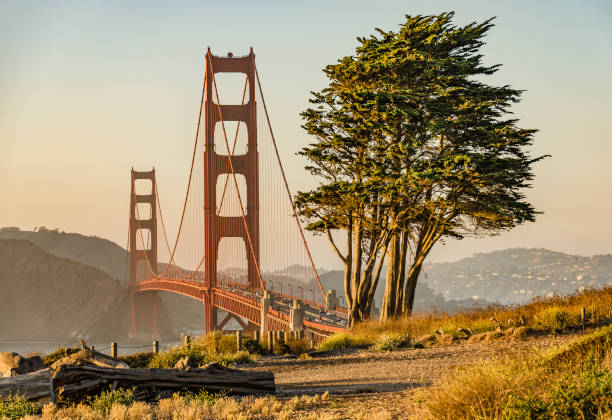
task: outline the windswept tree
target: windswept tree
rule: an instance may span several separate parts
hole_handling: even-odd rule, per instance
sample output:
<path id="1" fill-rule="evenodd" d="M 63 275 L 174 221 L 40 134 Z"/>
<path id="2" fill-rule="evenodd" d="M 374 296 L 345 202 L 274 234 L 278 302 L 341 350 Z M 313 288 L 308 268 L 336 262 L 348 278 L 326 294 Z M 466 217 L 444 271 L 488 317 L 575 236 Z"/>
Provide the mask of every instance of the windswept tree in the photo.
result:
<path id="1" fill-rule="evenodd" d="M 468 235 L 483 236 L 496 234 L 535 219 L 536 212 L 523 193 L 533 178 L 533 164 L 544 157 L 531 158 L 526 150 L 532 143 L 535 130 L 519 128 L 511 113 L 510 106 L 519 101 L 522 91 L 506 86 L 491 86 L 484 80 L 499 69 L 499 65 L 485 66 L 480 52 L 485 34 L 493 27 L 492 20 L 459 27 L 451 23 L 454 13 L 445 13 L 438 16 L 408 16 L 398 32 L 377 31 L 376 35 L 359 39 L 355 54 L 323 69 L 330 80 L 329 87 L 311 95 L 312 107 L 303 112 L 304 127 L 316 140 L 300 152 L 311 162 L 306 168 L 322 181 L 313 191 L 299 193 L 296 200 L 302 216 L 309 221 L 308 229 L 326 235 L 345 266 L 345 288 L 351 323 L 367 317 L 384 262 L 388 263 L 381 319 L 412 311 L 415 289 L 423 262 L 435 244 L 445 237 L 460 239 Z M 346 237 L 341 248 L 334 240 L 342 234 Z"/>

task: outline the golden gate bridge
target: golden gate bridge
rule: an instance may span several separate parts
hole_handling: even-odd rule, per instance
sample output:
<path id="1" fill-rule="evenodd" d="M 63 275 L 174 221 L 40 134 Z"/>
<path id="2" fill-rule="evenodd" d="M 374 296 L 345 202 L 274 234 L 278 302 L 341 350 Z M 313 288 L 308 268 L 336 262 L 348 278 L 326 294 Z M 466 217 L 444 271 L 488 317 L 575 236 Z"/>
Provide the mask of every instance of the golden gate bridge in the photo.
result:
<path id="1" fill-rule="evenodd" d="M 319 338 L 346 329 L 346 309 L 339 306 L 334 291 L 325 292 L 308 247 L 295 207 L 280 157 L 263 94 L 252 48 L 247 56 L 213 56 L 209 48 L 206 55 L 203 85 L 194 144 L 184 201 L 175 238 L 171 241 L 168 235 L 160 201 L 155 171 L 131 171 L 129 234 L 129 261 L 130 331 L 133 336 L 140 332 L 158 333 L 158 291 L 177 293 L 204 302 L 204 332 L 223 329 L 230 320 L 235 320 L 244 331 L 307 330 Z M 234 73 L 244 77 L 241 104 L 221 104 L 216 77 L 220 73 Z M 158 235 L 160 231 L 169 259 L 165 265 L 158 262 Z M 223 319 L 218 319 L 219 309 L 226 313 Z"/>

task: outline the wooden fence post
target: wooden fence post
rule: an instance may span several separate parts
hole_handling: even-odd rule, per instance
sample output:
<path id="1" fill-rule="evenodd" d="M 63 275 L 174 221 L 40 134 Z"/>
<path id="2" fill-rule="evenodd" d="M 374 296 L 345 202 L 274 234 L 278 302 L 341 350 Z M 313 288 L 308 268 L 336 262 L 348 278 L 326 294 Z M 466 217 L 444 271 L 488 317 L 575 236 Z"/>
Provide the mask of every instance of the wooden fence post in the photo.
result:
<path id="1" fill-rule="evenodd" d="M 159 353 L 159 342 L 158 340 L 154 340 L 153 343 L 153 352 L 155 353 Z"/>
<path id="2" fill-rule="evenodd" d="M 115 342 L 111 342 L 111 347 L 110 345 L 111 353 L 111 357 L 116 358 L 117 358 L 117 343 Z"/>
<path id="3" fill-rule="evenodd" d="M 269 352 L 272 352 L 274 348 L 274 332 L 272 331 L 268 331 L 268 344 L 267 342 Z"/>
<path id="4" fill-rule="evenodd" d="M 238 330 L 237 332 L 236 330 L 236 347 L 237 351 L 241 351 L 242 349 L 242 331 Z"/>

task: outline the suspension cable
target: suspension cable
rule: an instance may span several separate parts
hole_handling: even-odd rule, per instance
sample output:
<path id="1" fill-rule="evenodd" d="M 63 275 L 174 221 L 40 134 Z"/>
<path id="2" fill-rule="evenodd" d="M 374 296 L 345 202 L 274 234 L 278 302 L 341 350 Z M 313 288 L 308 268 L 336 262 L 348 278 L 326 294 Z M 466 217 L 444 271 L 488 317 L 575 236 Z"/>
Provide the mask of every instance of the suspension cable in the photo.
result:
<path id="1" fill-rule="evenodd" d="M 271 125 L 270 120 L 262 90 L 259 75 L 253 57 L 253 65 L 255 69 L 256 78 L 263 105 L 275 152 L 282 176 L 287 194 L 292 207 L 292 210 L 303 242 L 312 268 L 316 278 L 320 290 L 324 299 L 325 299 L 325 293 L 311 254 L 300 222 L 298 216 L 295 204 L 292 197 L 286 177 L 281 161 L 274 134 Z"/>

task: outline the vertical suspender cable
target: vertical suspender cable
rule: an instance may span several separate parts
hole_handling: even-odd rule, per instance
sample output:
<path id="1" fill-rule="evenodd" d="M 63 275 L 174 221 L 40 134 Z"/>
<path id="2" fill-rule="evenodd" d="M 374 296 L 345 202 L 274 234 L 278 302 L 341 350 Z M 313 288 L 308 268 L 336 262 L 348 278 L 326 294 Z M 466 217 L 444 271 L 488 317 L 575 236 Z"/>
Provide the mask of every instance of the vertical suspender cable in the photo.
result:
<path id="1" fill-rule="evenodd" d="M 262 90 L 258 72 L 254 62 L 255 72 L 258 85 L 265 113 L 276 155 L 280 168 L 285 187 L 291 204 L 294 216 L 296 220 L 302 240 L 305 246 L 308 257 L 319 286 L 322 296 L 325 297 L 325 293 L 315 266 L 309 249 L 299 220 L 294 202 L 292 197 L 281 161 L 277 146 L 271 125 L 265 101 Z"/>

